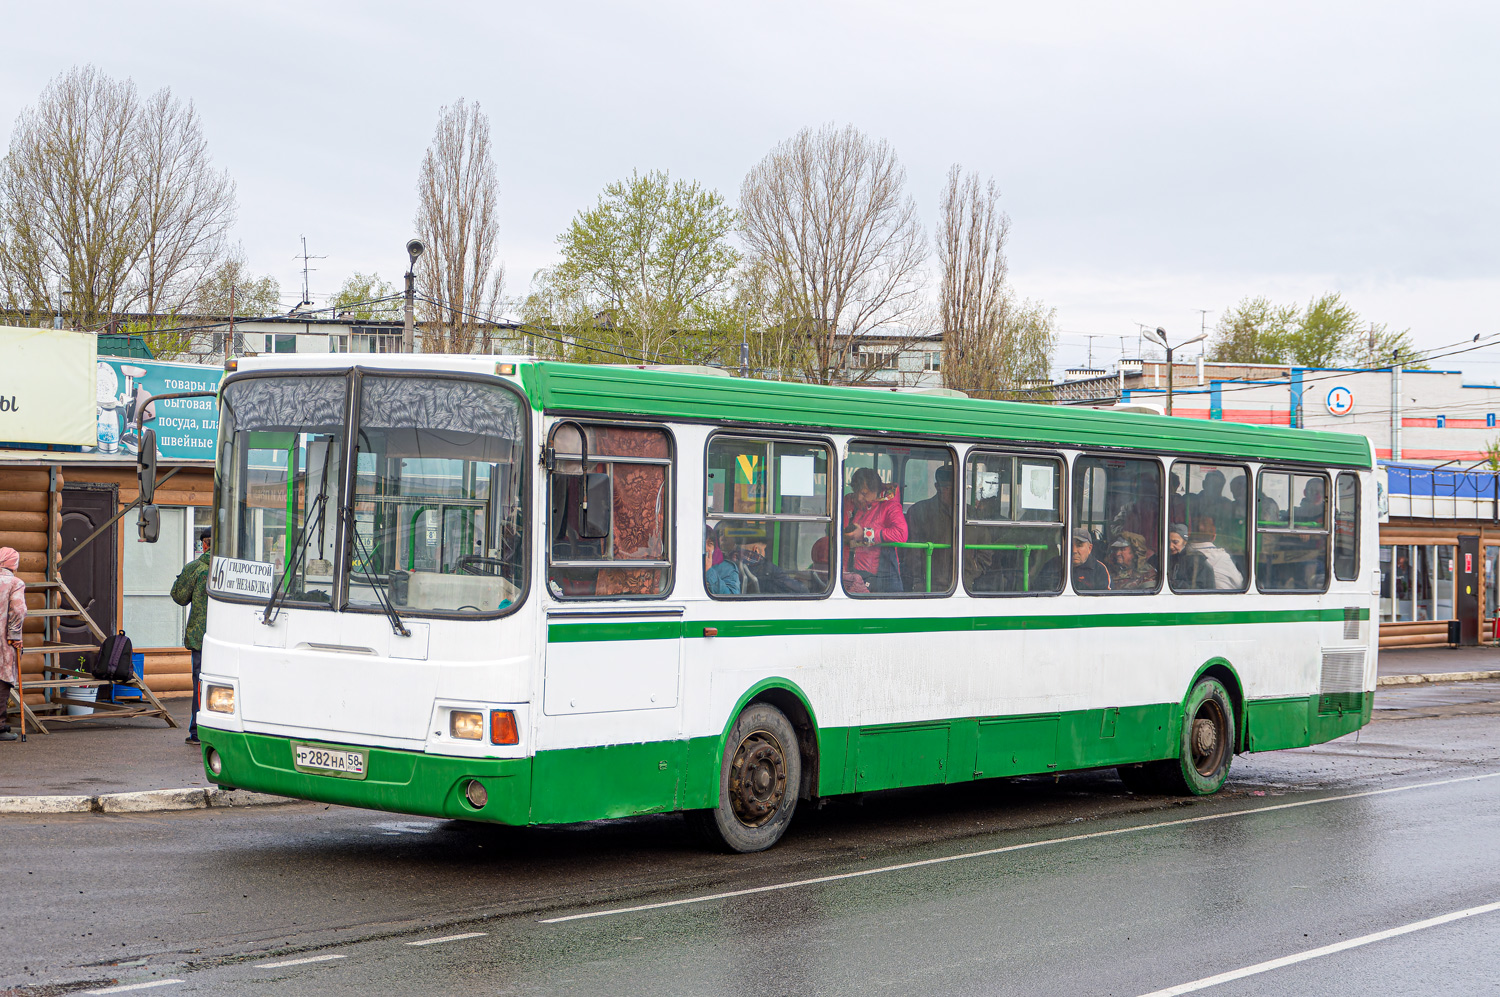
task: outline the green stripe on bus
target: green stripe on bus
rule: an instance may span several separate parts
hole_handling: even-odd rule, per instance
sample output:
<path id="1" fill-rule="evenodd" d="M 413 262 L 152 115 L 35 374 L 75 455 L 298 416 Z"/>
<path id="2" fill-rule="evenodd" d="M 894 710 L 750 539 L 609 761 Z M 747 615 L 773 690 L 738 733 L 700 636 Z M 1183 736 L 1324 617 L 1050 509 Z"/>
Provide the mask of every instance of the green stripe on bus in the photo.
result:
<path id="1" fill-rule="evenodd" d="M 1113 627 L 1202 626 L 1345 621 L 1343 608 L 1313 609 L 1126 613 L 1082 615 L 1032 615 L 920 618 L 862 618 L 806 620 L 753 620 L 677 622 L 668 621 L 550 624 L 548 642 L 557 643 L 675 639 L 679 637 L 704 637 L 703 629 L 716 629 L 715 639 L 776 636 L 804 636 L 1026 630 L 1092 629 Z M 1359 608 L 1359 619 L 1369 620 L 1369 608 Z"/>
<path id="2" fill-rule="evenodd" d="M 1369 469 L 1373 463 L 1368 438 L 1358 435 L 1123 412 L 1104 412 L 1067 406 L 931 395 L 901 394 L 878 390 L 552 362 L 538 362 L 521 366 L 521 381 L 534 406 L 549 412 L 627 416 L 698 423 L 808 427 L 859 434 L 883 433 L 1083 448 L 1123 448 L 1159 453 L 1198 454 L 1269 462 L 1284 461 Z"/>

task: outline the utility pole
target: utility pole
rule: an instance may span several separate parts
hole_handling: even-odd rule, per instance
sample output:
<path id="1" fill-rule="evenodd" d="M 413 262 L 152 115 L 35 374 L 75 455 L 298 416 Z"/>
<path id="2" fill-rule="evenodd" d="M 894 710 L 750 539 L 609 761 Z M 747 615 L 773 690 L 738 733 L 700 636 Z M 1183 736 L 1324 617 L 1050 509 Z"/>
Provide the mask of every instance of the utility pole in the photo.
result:
<path id="1" fill-rule="evenodd" d="M 414 352 L 414 315 L 415 279 L 414 270 L 416 262 L 425 250 L 425 246 L 420 240 L 413 238 L 406 245 L 409 258 L 409 267 L 404 276 L 405 281 L 404 298 L 404 320 L 402 342 L 402 352 L 409 354 Z"/>
<path id="2" fill-rule="evenodd" d="M 1400 360 L 1400 353 L 1397 349 L 1393 354 L 1393 363 L 1391 371 L 1391 460 L 1399 462 L 1402 458 L 1402 447 L 1401 432 L 1402 428 L 1401 405 L 1401 383 L 1403 366 Z"/>
<path id="3" fill-rule="evenodd" d="M 748 318 L 748 307 L 742 314 L 742 342 L 740 348 L 740 378 L 748 378 L 749 374 Z"/>

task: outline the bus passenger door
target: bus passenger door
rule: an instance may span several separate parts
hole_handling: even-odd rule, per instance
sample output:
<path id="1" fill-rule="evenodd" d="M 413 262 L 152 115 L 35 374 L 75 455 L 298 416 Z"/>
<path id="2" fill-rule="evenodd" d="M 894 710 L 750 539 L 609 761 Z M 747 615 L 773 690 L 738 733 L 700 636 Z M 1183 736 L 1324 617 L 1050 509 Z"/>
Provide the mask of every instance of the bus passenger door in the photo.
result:
<path id="1" fill-rule="evenodd" d="M 542 703 L 546 732 L 539 735 L 533 780 L 533 819 L 539 823 L 568 822 L 675 809 L 683 756 L 680 716 L 682 606 L 633 607 L 550 608 L 548 612 Z"/>

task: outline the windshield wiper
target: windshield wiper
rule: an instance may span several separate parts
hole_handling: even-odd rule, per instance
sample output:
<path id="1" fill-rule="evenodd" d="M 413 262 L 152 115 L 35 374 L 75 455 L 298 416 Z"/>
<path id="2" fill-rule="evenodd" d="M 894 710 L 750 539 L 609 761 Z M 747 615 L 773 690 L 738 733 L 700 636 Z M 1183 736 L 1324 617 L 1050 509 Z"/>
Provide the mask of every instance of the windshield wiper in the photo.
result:
<path id="1" fill-rule="evenodd" d="M 304 534 L 295 556 L 288 568 L 278 580 L 268 601 L 261 622 L 268 626 L 273 625 L 279 615 L 279 610 L 290 588 L 288 580 L 297 574 L 312 539 L 312 529 L 304 529 Z M 308 512 L 305 522 L 311 525 L 320 515 L 328 494 L 324 490 L 319 492 Z"/>
<path id="2" fill-rule="evenodd" d="M 352 510 L 345 507 L 343 511 L 347 518 L 347 527 L 361 565 L 360 569 L 371 586 L 381 607 L 391 624 L 394 634 L 404 637 L 410 637 L 411 633 L 389 600 L 385 591 L 368 566 L 373 560 L 373 555 L 358 533 Z"/>

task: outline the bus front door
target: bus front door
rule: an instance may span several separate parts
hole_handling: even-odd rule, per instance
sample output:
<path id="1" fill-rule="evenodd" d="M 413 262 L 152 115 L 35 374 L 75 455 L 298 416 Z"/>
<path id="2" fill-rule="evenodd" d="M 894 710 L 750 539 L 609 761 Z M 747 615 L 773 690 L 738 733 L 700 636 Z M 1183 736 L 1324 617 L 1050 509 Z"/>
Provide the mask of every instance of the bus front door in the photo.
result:
<path id="1" fill-rule="evenodd" d="M 685 761 L 680 715 L 682 607 L 656 606 L 648 608 L 549 608 L 542 702 L 544 723 L 539 731 L 533 781 L 533 820 L 539 823 L 566 822 L 675 809 L 679 774 Z"/>

